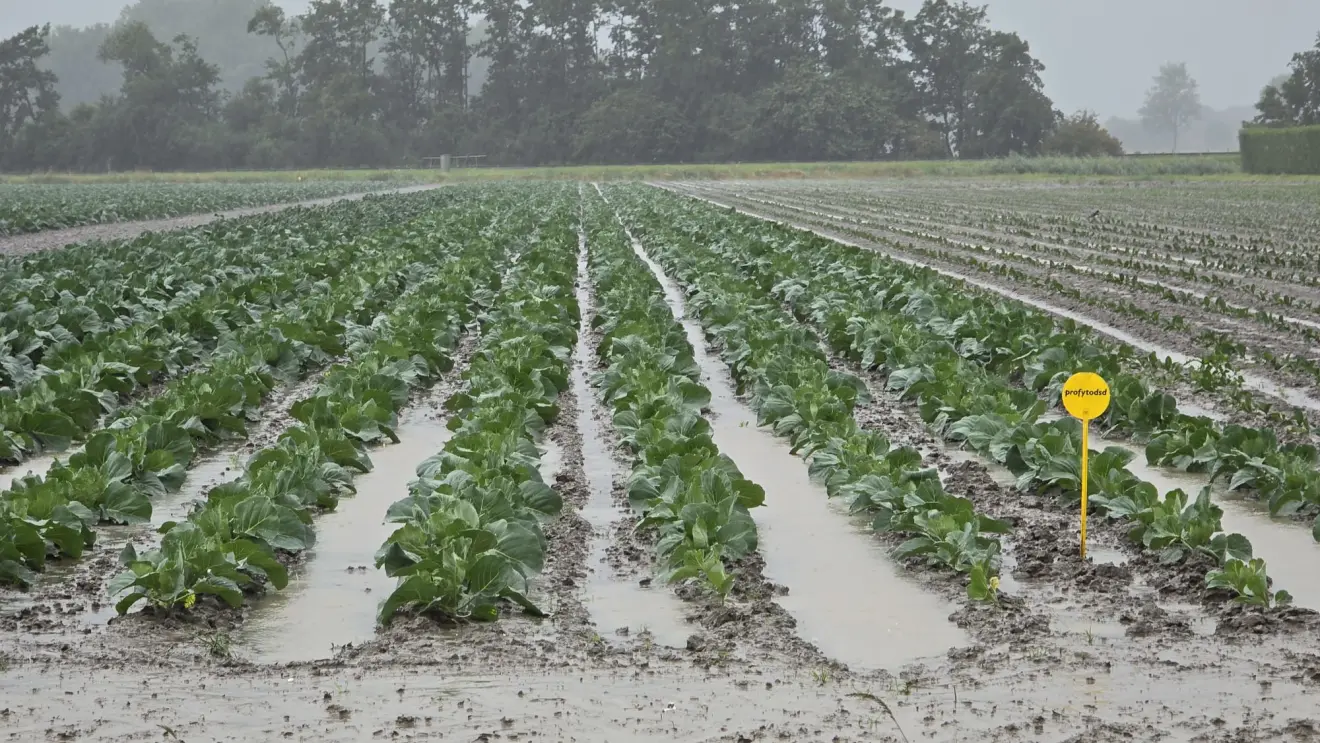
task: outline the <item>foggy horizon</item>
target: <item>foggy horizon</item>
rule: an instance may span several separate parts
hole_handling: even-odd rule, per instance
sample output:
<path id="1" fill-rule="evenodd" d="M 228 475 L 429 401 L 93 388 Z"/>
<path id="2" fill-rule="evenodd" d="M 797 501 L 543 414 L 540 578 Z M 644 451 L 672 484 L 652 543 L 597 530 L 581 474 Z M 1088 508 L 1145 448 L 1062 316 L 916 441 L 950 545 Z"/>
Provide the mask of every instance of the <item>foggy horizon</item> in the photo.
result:
<path id="1" fill-rule="evenodd" d="M 1088 108 L 1101 117 L 1134 117 L 1160 64 L 1183 61 L 1199 84 L 1203 105 L 1217 109 L 1255 105 L 1261 88 L 1276 76 L 1284 73 L 1292 54 L 1312 46 L 1320 29 L 1320 3 L 1309 0 L 1147 0 L 1111 0 L 1103 4 L 1059 3 L 1052 0 L 991 0 L 988 4 L 991 26 L 1020 34 L 1047 68 L 1042 75 L 1046 93 L 1065 114 Z M 0 35 L 9 36 L 29 26 L 42 24 L 83 26 L 115 20 L 124 4 L 114 0 L 50 0 L 40 5 L 0 0 Z M 889 5 L 910 14 L 920 8 L 922 0 L 886 0 Z M 276 4 L 291 12 L 303 12 L 309 0 L 277 0 Z M 1144 14 L 1144 22 L 1136 23 L 1129 19 Z"/>

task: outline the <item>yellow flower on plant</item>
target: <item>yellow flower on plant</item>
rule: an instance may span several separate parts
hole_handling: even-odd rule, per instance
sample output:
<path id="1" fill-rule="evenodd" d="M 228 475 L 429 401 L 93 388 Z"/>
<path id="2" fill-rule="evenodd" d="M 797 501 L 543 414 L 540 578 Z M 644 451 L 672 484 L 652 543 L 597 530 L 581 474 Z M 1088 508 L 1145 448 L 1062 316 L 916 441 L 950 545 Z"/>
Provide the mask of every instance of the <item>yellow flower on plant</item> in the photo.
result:
<path id="1" fill-rule="evenodd" d="M 997 591 L 1000 585 L 1000 581 L 998 576 L 994 576 L 989 579 L 989 585 L 992 590 Z"/>
<path id="2" fill-rule="evenodd" d="M 194 606 L 196 599 L 196 593 L 191 593 L 184 599 L 184 606 L 186 609 L 190 609 Z"/>

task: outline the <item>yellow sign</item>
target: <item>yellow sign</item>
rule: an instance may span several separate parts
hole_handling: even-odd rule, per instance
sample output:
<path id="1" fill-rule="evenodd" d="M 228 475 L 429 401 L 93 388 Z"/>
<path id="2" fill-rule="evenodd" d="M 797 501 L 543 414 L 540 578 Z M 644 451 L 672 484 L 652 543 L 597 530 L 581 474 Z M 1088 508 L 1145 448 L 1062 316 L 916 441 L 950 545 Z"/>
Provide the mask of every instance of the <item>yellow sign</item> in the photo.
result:
<path id="1" fill-rule="evenodd" d="M 1068 413 L 1074 417 L 1087 422 L 1104 414 L 1110 404 L 1110 391 L 1108 385 L 1099 375 L 1089 372 L 1081 372 L 1073 375 L 1065 382 L 1062 392 L 1063 404 Z"/>
<path id="2" fill-rule="evenodd" d="M 1062 402 L 1069 414 L 1082 421 L 1081 454 L 1081 535 L 1081 557 L 1085 560 L 1086 550 L 1086 529 L 1088 505 L 1088 487 L 1089 421 L 1104 414 L 1110 404 L 1110 391 L 1106 382 L 1097 374 L 1090 372 L 1074 373 L 1065 383 L 1062 392 Z"/>

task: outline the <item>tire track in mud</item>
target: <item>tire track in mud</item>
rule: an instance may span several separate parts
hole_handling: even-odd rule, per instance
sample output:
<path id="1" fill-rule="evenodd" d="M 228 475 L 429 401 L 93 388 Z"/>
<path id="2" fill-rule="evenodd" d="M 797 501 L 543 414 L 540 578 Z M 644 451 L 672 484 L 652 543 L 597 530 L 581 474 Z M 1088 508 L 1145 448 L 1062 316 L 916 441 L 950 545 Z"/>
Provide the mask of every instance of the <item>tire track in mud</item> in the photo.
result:
<path id="1" fill-rule="evenodd" d="M 299 555 L 298 570 L 291 571 L 289 584 L 284 590 L 268 592 L 252 602 L 251 611 L 233 638 L 236 655 L 259 664 L 310 662 L 330 658 L 341 648 L 346 650 L 375 639 L 379 604 L 393 590 L 396 581 L 374 566 L 376 549 L 397 527 L 384 519 L 390 505 L 404 497 L 419 465 L 438 451 L 451 436 L 442 403 L 457 389 L 459 376 L 467 367 L 476 346 L 477 334 L 470 329 L 455 347 L 453 368 L 428 389 L 415 391 L 414 398 L 400 412 L 396 433 L 400 441 L 370 448 L 373 469 L 354 478 L 355 495 L 342 499 L 333 511 L 322 513 L 316 519 L 317 543 Z"/>
<path id="2" fill-rule="evenodd" d="M 589 270 L 590 245 L 583 224 L 579 225 L 580 248 L 578 258 L 577 298 L 581 314 L 580 332 L 571 371 L 571 387 L 577 406 L 577 430 L 588 497 L 579 506 L 579 517 L 591 530 L 586 576 L 580 580 L 585 611 L 596 630 L 590 638 L 595 645 L 620 645 L 620 638 L 634 638 L 644 648 L 657 644 L 670 648 L 684 648 L 693 628 L 686 625 L 679 602 L 665 587 L 656 584 L 652 550 L 634 530 L 636 519 L 627 498 L 627 475 L 631 464 L 607 413 L 589 379 L 603 368 L 595 349 L 599 348 L 603 337 L 596 327 L 595 288 Z"/>

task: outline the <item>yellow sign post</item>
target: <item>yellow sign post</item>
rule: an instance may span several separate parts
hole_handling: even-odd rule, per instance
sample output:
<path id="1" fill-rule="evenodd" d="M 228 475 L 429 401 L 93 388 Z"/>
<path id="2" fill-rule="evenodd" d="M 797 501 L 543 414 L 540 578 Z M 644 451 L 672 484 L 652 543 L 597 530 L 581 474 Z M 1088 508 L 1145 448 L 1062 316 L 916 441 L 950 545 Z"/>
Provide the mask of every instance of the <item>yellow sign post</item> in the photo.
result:
<path id="1" fill-rule="evenodd" d="M 1088 483 L 1089 421 L 1104 414 L 1110 404 L 1110 391 L 1106 382 L 1097 374 L 1090 372 L 1080 372 L 1073 375 L 1065 382 L 1062 392 L 1062 402 L 1068 413 L 1082 422 L 1081 456 L 1081 558 L 1086 559 L 1086 538 Z"/>

